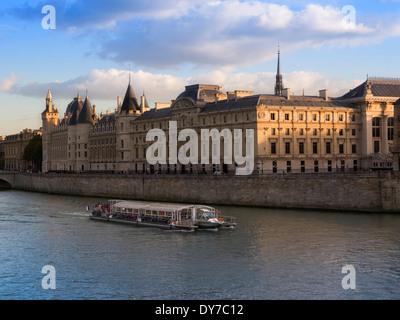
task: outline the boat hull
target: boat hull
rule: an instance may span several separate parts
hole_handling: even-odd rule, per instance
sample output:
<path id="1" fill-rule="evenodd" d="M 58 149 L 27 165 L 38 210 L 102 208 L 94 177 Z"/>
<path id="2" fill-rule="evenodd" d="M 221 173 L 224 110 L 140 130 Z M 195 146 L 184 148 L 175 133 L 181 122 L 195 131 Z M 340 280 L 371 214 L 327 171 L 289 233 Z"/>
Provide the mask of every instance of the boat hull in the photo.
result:
<path id="1" fill-rule="evenodd" d="M 196 221 L 196 226 L 200 229 L 208 229 L 217 228 L 221 226 L 221 223 L 217 222 L 202 221 L 198 221 L 197 223 Z"/>
<path id="2" fill-rule="evenodd" d="M 128 220 L 111 218 L 106 217 L 90 216 L 88 217 L 92 220 L 106 222 L 116 223 L 134 226 L 149 227 L 158 228 L 166 230 L 193 230 L 197 229 L 197 226 L 173 225 L 171 224 L 158 223 L 144 222 L 136 220 L 137 221 L 132 221 Z"/>

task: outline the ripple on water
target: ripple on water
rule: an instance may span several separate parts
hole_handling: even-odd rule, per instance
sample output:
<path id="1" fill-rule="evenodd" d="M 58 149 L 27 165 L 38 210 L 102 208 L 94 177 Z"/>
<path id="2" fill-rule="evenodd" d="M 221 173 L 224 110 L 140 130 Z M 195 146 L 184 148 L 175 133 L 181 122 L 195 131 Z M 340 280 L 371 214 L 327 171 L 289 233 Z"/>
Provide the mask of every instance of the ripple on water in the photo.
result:
<path id="1" fill-rule="evenodd" d="M 320 211 L 263 209 L 236 207 L 219 207 L 224 214 L 237 216 L 239 226 L 234 230 L 225 230 L 185 233 L 94 222 L 87 219 L 86 206 L 105 199 L 49 195 L 13 191 L 4 193 L 0 192 L 0 207 L 7 208 L 0 213 L 0 245 L 2 257 L 0 261 L 0 298 L 9 299 L 250 299 L 398 299 L 400 283 L 400 215 L 337 213 Z M 43 291 L 40 286 L 43 265 L 53 264 L 57 272 L 57 290 L 51 293 Z M 354 265 L 357 272 L 357 290 L 349 293 L 341 289 L 342 267 L 348 264 Z"/>

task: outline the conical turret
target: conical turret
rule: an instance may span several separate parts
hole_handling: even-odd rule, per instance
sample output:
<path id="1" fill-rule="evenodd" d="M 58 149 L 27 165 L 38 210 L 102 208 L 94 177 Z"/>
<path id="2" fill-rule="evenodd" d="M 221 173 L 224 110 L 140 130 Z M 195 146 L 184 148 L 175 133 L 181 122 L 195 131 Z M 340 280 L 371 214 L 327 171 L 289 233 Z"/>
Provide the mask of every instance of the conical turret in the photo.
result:
<path id="1" fill-rule="evenodd" d="M 132 87 L 130 83 L 129 83 L 123 102 L 121 108 L 121 113 L 125 111 L 126 113 L 140 111 L 140 109 L 134 92 Z"/>
<path id="2" fill-rule="evenodd" d="M 77 124 L 88 123 L 92 124 L 94 120 L 93 119 L 93 110 L 90 101 L 88 97 L 88 94 L 86 94 L 85 102 L 84 103 L 81 111 L 78 118 L 77 123 Z"/>

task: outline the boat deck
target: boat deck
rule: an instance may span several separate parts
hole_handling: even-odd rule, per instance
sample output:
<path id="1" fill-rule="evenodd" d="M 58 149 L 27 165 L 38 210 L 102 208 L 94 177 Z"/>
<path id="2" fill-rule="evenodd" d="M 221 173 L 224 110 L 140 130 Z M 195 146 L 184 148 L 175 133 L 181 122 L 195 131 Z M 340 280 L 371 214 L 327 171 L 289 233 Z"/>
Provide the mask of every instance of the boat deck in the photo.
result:
<path id="1" fill-rule="evenodd" d="M 234 228 L 236 225 L 235 218 L 223 216 L 219 215 L 219 211 L 212 207 L 201 205 L 187 204 L 166 203 L 143 201 L 108 200 L 110 201 L 104 205 L 97 204 L 92 212 L 91 219 L 93 220 L 111 222 L 138 226 L 153 227 L 164 229 L 173 229 L 188 230 L 217 228 Z"/>

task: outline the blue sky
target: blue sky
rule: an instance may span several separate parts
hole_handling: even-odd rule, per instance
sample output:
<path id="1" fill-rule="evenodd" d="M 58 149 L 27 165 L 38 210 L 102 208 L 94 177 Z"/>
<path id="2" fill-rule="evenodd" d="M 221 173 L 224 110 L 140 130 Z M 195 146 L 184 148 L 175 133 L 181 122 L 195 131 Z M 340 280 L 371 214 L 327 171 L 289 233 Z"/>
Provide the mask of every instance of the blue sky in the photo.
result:
<path id="1" fill-rule="evenodd" d="M 62 117 L 67 105 L 78 92 L 83 96 L 88 89 L 91 104 L 96 104 L 98 112 L 116 108 L 116 96 L 125 94 L 130 72 L 136 96 L 140 96 L 144 90 L 151 106 L 155 102 L 171 102 L 188 84 L 207 83 L 222 85 L 224 91 L 238 90 L 252 90 L 256 93 L 272 93 L 276 68 L 276 55 L 279 42 L 281 48 L 284 85 L 296 94 L 317 95 L 319 89 L 328 89 L 331 96 L 339 96 L 364 81 L 367 75 L 383 77 L 400 77 L 400 0 L 318 1 L 289 0 L 285 1 L 193 0 L 123 0 L 107 1 L 83 0 L 29 1 L 16 0 L 0 2 L 0 54 L 2 65 L 0 72 L 0 135 L 16 133 L 25 128 L 37 128 L 41 127 L 40 114 L 44 109 L 47 88 L 51 89 L 54 101 Z M 56 11 L 56 30 L 42 29 L 42 8 L 46 5 L 53 5 Z M 355 14 L 353 24 L 348 25 L 349 11 L 342 11 L 344 6 L 354 6 Z"/>

